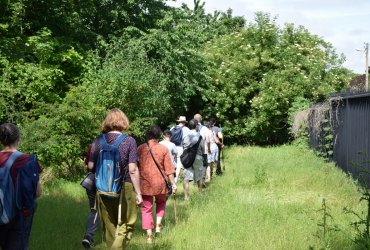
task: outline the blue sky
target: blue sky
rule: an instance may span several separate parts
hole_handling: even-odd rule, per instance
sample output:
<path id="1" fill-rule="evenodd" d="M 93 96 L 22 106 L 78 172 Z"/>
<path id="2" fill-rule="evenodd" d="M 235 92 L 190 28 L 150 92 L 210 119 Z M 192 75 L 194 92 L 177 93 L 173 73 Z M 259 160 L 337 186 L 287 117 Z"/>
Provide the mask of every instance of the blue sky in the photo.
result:
<path id="1" fill-rule="evenodd" d="M 346 58 L 344 66 L 352 70 L 356 73 L 365 73 L 365 55 L 363 51 L 356 51 L 356 49 L 364 50 L 364 42 L 370 42 L 370 0 L 268 0 L 205 0 L 205 7 L 208 13 L 217 10 L 225 11 L 230 7 L 233 11 L 234 15 L 243 16 L 249 21 L 253 21 L 255 12 L 260 11 L 269 13 L 273 16 L 277 16 L 277 23 L 282 26 L 286 23 L 292 23 L 305 26 L 311 33 L 320 36 L 326 41 L 330 42 L 339 54 L 343 53 Z M 169 5 L 180 6 L 183 2 L 193 7 L 193 0 L 177 0 L 176 2 L 172 1 L 168 1 Z"/>

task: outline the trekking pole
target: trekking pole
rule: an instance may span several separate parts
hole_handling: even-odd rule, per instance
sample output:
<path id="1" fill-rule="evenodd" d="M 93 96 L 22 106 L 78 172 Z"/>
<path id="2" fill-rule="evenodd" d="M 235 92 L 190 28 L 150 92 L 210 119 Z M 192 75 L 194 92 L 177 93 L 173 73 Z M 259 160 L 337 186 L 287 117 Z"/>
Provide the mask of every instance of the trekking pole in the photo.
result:
<path id="1" fill-rule="evenodd" d="M 178 221 L 177 217 L 176 202 L 176 196 L 177 195 L 173 194 L 174 206 L 174 212 L 175 220 L 176 224 Z"/>
<path id="2" fill-rule="evenodd" d="M 222 148 L 221 151 L 221 158 L 223 171 L 225 171 L 225 167 L 224 156 L 224 148 Z M 224 142 L 224 138 L 221 139 L 222 145 Z"/>

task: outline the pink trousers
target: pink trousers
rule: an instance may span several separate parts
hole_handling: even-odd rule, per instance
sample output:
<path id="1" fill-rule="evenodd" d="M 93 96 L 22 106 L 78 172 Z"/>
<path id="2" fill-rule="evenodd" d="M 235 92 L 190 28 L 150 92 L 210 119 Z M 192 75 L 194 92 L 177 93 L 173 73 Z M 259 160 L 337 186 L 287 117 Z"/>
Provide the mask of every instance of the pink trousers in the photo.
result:
<path id="1" fill-rule="evenodd" d="M 152 216 L 153 206 L 153 198 L 155 198 L 156 208 L 156 215 L 157 217 L 161 217 L 163 218 L 165 214 L 166 200 L 166 194 L 159 194 L 161 195 L 150 196 L 146 195 L 142 195 L 143 201 L 141 209 L 142 213 L 142 229 L 146 230 L 154 228 L 153 215 Z"/>

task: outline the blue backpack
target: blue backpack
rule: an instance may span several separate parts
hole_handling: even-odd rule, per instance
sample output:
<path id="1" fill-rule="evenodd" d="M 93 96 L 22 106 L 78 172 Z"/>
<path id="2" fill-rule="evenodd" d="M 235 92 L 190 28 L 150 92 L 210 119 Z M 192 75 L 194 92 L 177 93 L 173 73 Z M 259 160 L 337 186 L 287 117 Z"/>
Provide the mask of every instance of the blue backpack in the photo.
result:
<path id="1" fill-rule="evenodd" d="M 119 149 L 120 143 L 126 138 L 126 134 L 120 134 L 116 139 L 114 143 L 110 145 L 107 142 L 105 133 L 98 138 L 99 141 L 100 149 L 98 157 L 96 161 L 96 187 L 98 193 L 107 197 L 115 198 L 120 196 L 122 185 L 122 176 L 119 164 L 121 160 Z"/>
<path id="2" fill-rule="evenodd" d="M 178 126 L 175 126 L 171 131 L 172 135 L 171 138 L 171 142 L 172 142 L 177 146 L 181 146 L 182 140 L 183 130 L 182 132 L 182 127 Z"/>
<path id="3" fill-rule="evenodd" d="M 14 218 L 17 213 L 16 204 L 16 197 L 15 190 L 12 178 L 10 174 L 10 169 L 14 162 L 21 154 L 19 151 L 14 151 L 6 162 L 4 167 L 0 168 L 0 225 L 6 224 L 10 222 Z"/>
<path id="4" fill-rule="evenodd" d="M 28 163 L 20 169 L 17 175 L 17 186 L 14 188 L 13 180 L 10 174 L 10 169 L 14 162 L 22 153 L 16 150 L 8 159 L 3 168 L 0 168 L 0 225 L 9 223 L 17 214 L 22 212 L 24 216 L 30 215 L 36 204 L 36 191 L 39 178 L 38 172 L 36 166 L 36 155 L 31 155 Z"/>

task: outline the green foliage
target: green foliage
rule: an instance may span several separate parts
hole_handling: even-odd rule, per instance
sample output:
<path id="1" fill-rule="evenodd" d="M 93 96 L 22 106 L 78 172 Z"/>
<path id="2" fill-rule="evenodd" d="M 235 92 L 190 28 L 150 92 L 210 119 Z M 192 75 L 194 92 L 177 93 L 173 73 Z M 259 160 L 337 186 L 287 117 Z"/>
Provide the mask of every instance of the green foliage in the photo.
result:
<path id="1" fill-rule="evenodd" d="M 365 203 L 366 206 L 367 207 L 360 212 L 356 211 L 351 207 L 345 207 L 343 211 L 347 214 L 353 215 L 355 217 L 355 221 L 351 221 L 351 225 L 356 231 L 354 242 L 362 249 L 370 249 L 370 191 L 368 187 L 368 181 L 370 174 L 368 170 L 369 161 L 367 160 L 362 164 L 354 166 L 357 167 L 359 171 L 358 182 L 358 190 L 361 195 L 359 201 Z M 358 154 L 366 158 L 366 155 L 362 155 L 362 153 Z"/>
<path id="2" fill-rule="evenodd" d="M 293 102 L 291 106 L 288 111 L 288 123 L 290 127 L 290 133 L 294 139 L 293 143 L 297 146 L 304 147 L 308 147 L 309 131 L 309 120 L 308 122 L 309 116 L 309 107 L 310 103 L 306 98 L 298 96 Z"/>
<path id="3" fill-rule="evenodd" d="M 45 168 L 52 167 L 56 175 L 60 177 L 73 179 L 79 177 L 84 171 L 82 159 L 85 155 L 88 146 L 99 132 L 99 126 L 104 117 L 105 109 L 98 106 L 92 96 L 86 95 L 87 88 L 81 87 L 76 87 L 68 93 L 62 104 L 52 108 L 49 113 L 34 121 L 21 124 L 21 130 L 22 134 L 21 149 L 27 152 L 37 153 L 41 162 Z"/>
<path id="4" fill-rule="evenodd" d="M 226 134 L 230 135 L 233 140 L 240 142 L 251 142 L 263 144 L 280 143 L 288 140 L 288 112 L 296 98 L 302 97 L 311 102 L 316 102 L 324 99 L 329 93 L 342 89 L 346 84 L 349 77 L 348 70 L 341 68 L 342 59 L 336 55 L 330 44 L 318 37 L 309 33 L 302 25 L 297 28 L 291 23 L 282 28 L 276 25 L 275 20 L 267 14 L 257 13 L 255 23 L 250 24 L 242 31 L 223 36 L 210 42 L 204 49 L 204 54 L 212 63 L 208 70 L 211 86 L 205 90 L 203 97 L 210 105 L 204 112 L 211 113 L 217 110 L 220 122 L 224 124 Z"/>
<path id="5" fill-rule="evenodd" d="M 333 220 L 334 220 L 330 212 L 330 207 L 328 206 L 325 198 L 323 198 L 321 208 L 316 212 L 319 212 L 322 217 L 321 218 L 317 225 L 319 228 L 316 234 L 316 237 L 320 240 L 321 246 L 317 249 L 327 250 L 332 249 L 331 246 L 331 239 L 330 235 L 336 232 L 340 231 L 337 224 L 333 224 Z M 312 246 L 311 245 L 309 249 L 316 249 Z"/>
<path id="6" fill-rule="evenodd" d="M 0 122 L 15 122 L 22 127 L 22 150 L 38 153 L 44 166 L 53 168 L 56 174 L 66 178 L 78 176 L 82 171 L 81 160 L 88 145 L 99 132 L 99 125 L 106 111 L 112 108 L 120 108 L 127 114 L 131 122 L 130 134 L 141 141 L 148 126 L 154 122 L 166 128 L 180 114 L 189 117 L 201 111 L 204 117 L 217 116 L 230 143 L 247 143 L 270 144 L 286 142 L 289 138 L 290 118 L 293 113 L 306 104 L 322 100 L 331 92 L 340 90 L 345 86 L 349 74 L 341 65 L 343 58 L 337 55 L 329 43 L 310 33 L 304 28 L 288 24 L 281 29 L 268 14 L 258 13 L 255 18 L 255 22 L 249 23 L 242 17 L 233 16 L 232 10 L 207 14 L 204 8 L 204 1 L 196 0 L 192 9 L 185 5 L 180 8 L 167 7 L 164 0 L 97 1 L 55 0 L 46 1 L 24 0 L 0 1 L 0 76 Z"/>
<path id="7" fill-rule="evenodd" d="M 25 115 L 30 115 L 34 113 L 38 114 L 45 111 L 38 110 L 39 103 L 52 103 L 59 102 L 60 98 L 54 90 L 57 84 L 62 78 L 63 72 L 55 68 L 44 68 L 39 65 L 30 63 L 8 63 L 7 67 L 3 71 L 3 73 L 0 77 L 0 110 L 3 116 L 3 119 L 7 118 L 8 121 L 19 122 Z"/>

